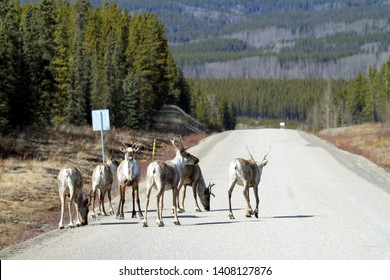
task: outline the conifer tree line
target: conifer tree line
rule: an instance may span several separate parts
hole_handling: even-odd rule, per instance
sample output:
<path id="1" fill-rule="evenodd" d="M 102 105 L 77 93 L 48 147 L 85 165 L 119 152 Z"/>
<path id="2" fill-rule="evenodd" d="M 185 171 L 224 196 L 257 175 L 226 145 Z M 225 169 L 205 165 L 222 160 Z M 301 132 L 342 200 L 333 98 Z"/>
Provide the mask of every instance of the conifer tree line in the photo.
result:
<path id="1" fill-rule="evenodd" d="M 197 79 L 191 82 L 192 106 L 193 115 L 213 128 L 218 129 L 229 129 L 234 127 L 237 115 L 257 119 L 293 120 L 302 124 L 305 129 L 316 131 L 327 128 L 359 124 L 366 122 L 383 122 L 390 121 L 390 59 L 379 69 L 372 67 L 365 73 L 361 73 L 353 80 L 294 79 L 295 80 L 275 79 Z"/>
<path id="2" fill-rule="evenodd" d="M 332 89 L 332 81 L 327 81 L 320 98 L 315 102 L 311 108 L 308 108 L 308 115 L 306 123 L 310 129 L 317 131 L 325 128 L 329 128 L 343 126 L 358 124 L 369 122 L 386 122 L 390 121 L 390 59 L 380 68 L 372 67 L 365 73 L 361 73 L 353 80 L 348 82 L 345 87 L 341 87 L 336 90 Z"/>
<path id="3" fill-rule="evenodd" d="M 81 125 L 91 123 L 91 109 L 109 109 L 111 123 L 116 127 L 149 128 L 153 122 L 153 115 L 165 103 L 178 105 L 187 112 L 190 108 L 189 89 L 180 69 L 175 63 L 168 47 L 164 26 L 155 14 L 130 14 L 125 10 L 121 10 L 116 4 L 103 2 L 101 7 L 93 8 L 88 0 L 74 0 L 70 3 L 65 0 L 41 0 L 36 3 L 20 4 L 19 0 L 0 0 L 0 132 L 32 124 L 43 125 L 62 123 Z"/>

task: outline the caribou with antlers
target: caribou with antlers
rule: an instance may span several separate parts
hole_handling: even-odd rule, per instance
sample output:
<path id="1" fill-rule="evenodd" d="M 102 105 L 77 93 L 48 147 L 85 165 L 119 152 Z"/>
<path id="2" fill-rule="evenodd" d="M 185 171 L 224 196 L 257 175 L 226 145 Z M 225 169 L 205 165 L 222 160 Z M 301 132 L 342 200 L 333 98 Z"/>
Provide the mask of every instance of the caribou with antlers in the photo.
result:
<path id="1" fill-rule="evenodd" d="M 199 164 L 194 165 L 185 165 L 183 172 L 183 178 L 182 183 L 179 187 L 178 194 L 179 195 L 181 187 L 183 187 L 182 203 L 182 207 L 181 207 L 178 199 L 178 208 L 181 213 L 185 211 L 184 207 L 184 203 L 186 195 L 186 187 L 191 186 L 193 191 L 193 195 L 195 200 L 196 205 L 195 212 L 201 212 L 198 202 L 197 197 L 197 193 L 201 202 L 201 203 L 206 211 L 210 211 L 210 197 L 215 195 L 211 192 L 211 188 L 216 184 L 209 183 L 207 187 Z"/>
<path id="2" fill-rule="evenodd" d="M 124 154 L 124 159 L 118 167 L 117 172 L 117 178 L 118 182 L 120 199 L 116 217 L 120 219 L 124 219 L 124 215 L 123 211 L 125 200 L 125 194 L 127 185 L 132 187 L 132 197 L 133 203 L 132 218 L 136 217 L 135 205 L 135 201 L 137 202 L 138 208 L 139 217 L 143 219 L 143 215 L 141 209 L 139 195 L 139 184 L 141 172 L 137 161 L 135 157 L 140 148 L 140 143 L 133 143 L 129 148 L 122 142 L 124 146 L 121 150 Z"/>
<path id="3" fill-rule="evenodd" d="M 172 189 L 173 197 L 174 225 L 180 225 L 177 215 L 177 192 L 182 180 L 182 173 L 185 165 L 193 165 L 199 162 L 198 158 L 185 151 L 189 148 L 184 148 L 180 140 L 180 147 L 176 146 L 174 138 L 171 142 L 176 151 L 176 155 L 174 159 L 163 162 L 164 161 L 157 160 L 149 164 L 147 169 L 146 190 L 146 200 L 145 217 L 143 223 L 144 228 L 148 226 L 147 214 L 150 198 L 151 191 L 154 186 L 157 190 L 157 214 L 158 216 L 156 222 L 159 227 L 164 226 L 162 216 L 164 192 Z"/>
<path id="4" fill-rule="evenodd" d="M 258 207 L 259 203 L 258 186 L 260 182 L 263 168 L 269 162 L 266 158 L 270 151 L 264 156 L 261 162 L 256 161 L 248 150 L 251 159 L 234 158 L 231 162 L 229 168 L 229 173 L 230 181 L 228 193 L 229 205 L 229 215 L 228 215 L 230 219 L 235 219 L 232 211 L 231 202 L 231 196 L 236 183 L 244 187 L 243 193 L 247 203 L 246 217 L 250 217 L 254 214 L 257 219 L 258 217 Z M 255 196 L 256 202 L 256 207 L 254 211 L 252 209 L 250 204 L 249 193 L 249 188 L 253 188 Z"/>

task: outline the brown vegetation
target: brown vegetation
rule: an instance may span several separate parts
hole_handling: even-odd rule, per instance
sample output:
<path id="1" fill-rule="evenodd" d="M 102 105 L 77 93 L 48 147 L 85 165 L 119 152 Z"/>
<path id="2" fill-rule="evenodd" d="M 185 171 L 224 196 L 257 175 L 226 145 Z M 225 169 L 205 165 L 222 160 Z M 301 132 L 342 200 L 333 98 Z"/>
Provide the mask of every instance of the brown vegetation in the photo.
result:
<path id="1" fill-rule="evenodd" d="M 0 250 L 11 245 L 17 244 L 30 238 L 57 228 L 60 215 L 60 202 L 58 193 L 57 176 L 60 169 L 63 165 L 73 164 L 79 167 L 83 175 L 84 183 L 84 190 L 87 194 L 91 189 L 91 178 L 93 167 L 102 160 L 100 132 L 93 132 L 90 127 L 57 126 L 52 128 L 32 128 L 22 131 L 15 132 L 11 135 L 0 137 Z M 147 164 L 152 160 L 152 150 L 154 139 L 156 139 L 156 148 L 155 159 L 166 159 L 172 157 L 174 152 L 169 141 L 174 135 L 169 133 L 151 132 L 147 133 L 139 131 L 113 129 L 104 133 L 105 154 L 115 160 L 120 161 L 122 156 L 120 149 L 122 142 L 128 145 L 134 141 L 138 141 L 142 143 L 141 151 L 137 158 L 140 164 L 141 170 L 145 172 Z M 194 146 L 206 135 L 199 134 L 184 137 L 184 144 Z M 117 190 L 113 189 L 113 197 L 117 196 Z"/>
<path id="2" fill-rule="evenodd" d="M 352 153 L 364 156 L 379 166 L 390 172 L 390 123 L 376 124 L 370 123 L 348 127 L 330 129 L 320 132 L 319 136 L 341 149 L 348 151 Z"/>

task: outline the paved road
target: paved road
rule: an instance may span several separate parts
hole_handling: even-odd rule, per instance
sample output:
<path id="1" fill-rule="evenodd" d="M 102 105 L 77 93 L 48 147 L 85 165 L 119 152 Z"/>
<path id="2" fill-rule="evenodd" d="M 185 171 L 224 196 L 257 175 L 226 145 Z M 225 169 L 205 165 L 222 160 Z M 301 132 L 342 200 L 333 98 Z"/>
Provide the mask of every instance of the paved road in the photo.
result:
<path id="1" fill-rule="evenodd" d="M 55 231 L 17 246 L 0 251 L 0 259 L 113 259 L 164 260 L 179 259 L 191 260 L 210 259 L 228 260 L 233 259 L 281 259 L 285 260 L 340 259 L 390 259 L 390 184 L 366 172 L 357 166 L 357 158 L 333 148 L 314 137 L 298 131 L 283 129 L 260 129 L 226 132 L 209 137 L 199 145 L 191 149 L 192 153 L 200 158 L 200 163 L 206 180 L 216 184 L 210 212 L 196 213 L 189 187 L 186 202 L 186 213 L 180 214 L 181 226 L 173 226 L 173 216 L 170 212 L 171 202 L 171 192 L 165 194 L 164 228 L 158 228 L 154 222 L 156 218 L 154 192 L 150 206 L 149 227 L 143 228 L 139 220 L 129 218 L 130 198 L 126 203 L 128 207 L 125 213 L 125 220 L 119 221 L 112 216 L 102 218 L 85 227 Z M 245 145 L 257 160 L 261 160 L 272 145 L 268 166 L 264 168 L 260 189 L 260 219 L 245 218 L 245 202 L 240 185 L 235 187 L 232 203 L 236 220 L 229 220 L 227 208 L 228 164 L 235 157 L 249 157 Z M 142 209 L 146 203 L 142 194 Z M 251 202 L 255 198 L 251 190 Z"/>

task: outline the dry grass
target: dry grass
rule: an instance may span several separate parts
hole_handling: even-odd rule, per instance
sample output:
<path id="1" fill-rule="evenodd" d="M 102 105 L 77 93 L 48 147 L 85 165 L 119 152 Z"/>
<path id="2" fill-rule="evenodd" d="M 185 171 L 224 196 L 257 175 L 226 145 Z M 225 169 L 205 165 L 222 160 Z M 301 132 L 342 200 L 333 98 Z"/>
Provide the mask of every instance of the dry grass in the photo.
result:
<path id="1" fill-rule="evenodd" d="M 58 195 L 57 174 L 64 165 L 73 164 L 81 169 L 84 181 L 84 192 L 90 192 L 90 179 L 94 166 L 101 161 L 101 147 L 100 132 L 93 132 L 90 127 L 80 127 L 58 126 L 53 128 L 43 129 L 37 129 L 31 128 L 24 131 L 15 132 L 11 135 L 0 138 L 0 249 L 19 243 L 38 235 L 57 228 L 60 216 L 60 203 Z M 156 139 L 156 150 L 155 159 L 166 159 L 174 157 L 174 152 L 169 141 L 174 135 L 169 133 L 153 132 L 146 133 L 141 131 L 123 130 L 114 129 L 104 132 L 105 154 L 119 162 L 123 158 L 120 149 L 122 142 L 129 145 L 136 140 L 144 144 L 138 157 L 141 169 L 145 172 L 146 167 L 152 160 L 152 154 L 153 140 Z M 184 145 L 195 145 L 206 135 L 190 135 L 183 138 Z M 112 195 L 116 196 L 116 189 Z"/>
<path id="2" fill-rule="evenodd" d="M 330 142 L 341 149 L 360 155 L 364 156 L 379 166 L 390 172 L 390 123 L 378 124 L 373 124 L 369 123 L 355 126 L 341 128 L 325 130 L 319 134 L 320 137 Z"/>

